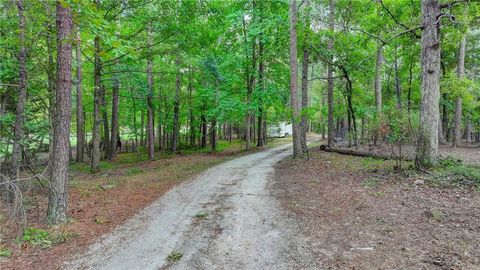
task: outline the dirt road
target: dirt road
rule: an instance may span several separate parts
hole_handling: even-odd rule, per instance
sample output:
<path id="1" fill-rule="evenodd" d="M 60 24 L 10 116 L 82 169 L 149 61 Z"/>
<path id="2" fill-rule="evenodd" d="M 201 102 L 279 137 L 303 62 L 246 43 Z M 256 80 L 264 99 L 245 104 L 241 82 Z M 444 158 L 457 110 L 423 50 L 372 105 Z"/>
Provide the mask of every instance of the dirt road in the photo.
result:
<path id="1" fill-rule="evenodd" d="M 129 221 L 101 239 L 83 254 L 78 255 L 77 259 L 64 266 L 65 269 L 300 269 L 316 269 L 313 256 L 305 244 L 293 221 L 288 219 L 282 212 L 279 203 L 270 193 L 271 179 L 275 163 L 291 154 L 291 145 L 284 145 L 258 153 L 248 155 L 232 160 L 208 170 L 193 180 L 180 185 L 170 191 Z"/>

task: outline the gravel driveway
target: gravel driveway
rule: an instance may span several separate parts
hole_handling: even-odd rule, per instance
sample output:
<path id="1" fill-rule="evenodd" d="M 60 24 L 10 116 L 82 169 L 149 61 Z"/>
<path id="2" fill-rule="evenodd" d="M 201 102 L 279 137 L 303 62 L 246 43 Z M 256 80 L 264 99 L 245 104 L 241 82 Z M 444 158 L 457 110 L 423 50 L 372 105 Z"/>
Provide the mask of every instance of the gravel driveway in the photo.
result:
<path id="1" fill-rule="evenodd" d="M 177 186 L 123 225 L 103 237 L 72 261 L 65 265 L 64 269 L 316 269 L 313 256 L 305 244 L 305 240 L 297 230 L 295 223 L 284 215 L 277 200 L 271 195 L 270 188 L 275 163 L 291 154 L 291 145 L 284 145 L 261 152 L 244 156 L 227 162 L 212 168 L 201 174 L 197 178 Z M 168 255 L 177 255 L 172 257 L 182 257 L 178 260 L 167 260 Z"/>

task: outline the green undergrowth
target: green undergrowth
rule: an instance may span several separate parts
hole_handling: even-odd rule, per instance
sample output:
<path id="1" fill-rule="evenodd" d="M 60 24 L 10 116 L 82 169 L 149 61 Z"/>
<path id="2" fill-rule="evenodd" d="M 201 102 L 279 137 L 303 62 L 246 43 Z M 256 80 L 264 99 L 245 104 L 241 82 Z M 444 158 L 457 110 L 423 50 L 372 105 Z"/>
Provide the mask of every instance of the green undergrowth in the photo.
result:
<path id="1" fill-rule="evenodd" d="M 478 190 L 480 190 L 480 167 L 464 164 L 462 161 L 451 158 L 446 158 L 448 159 L 441 160 L 439 165 L 434 169 L 428 179 L 429 184 L 436 186 L 445 187 L 474 187 Z"/>
<path id="2" fill-rule="evenodd" d="M 69 232 L 50 232 L 46 230 L 35 228 L 25 228 L 21 237 L 16 240 L 20 243 L 27 243 L 33 246 L 42 248 L 47 249 L 53 246 L 60 244 L 65 243 L 71 239 L 79 236 L 75 233 Z"/>
<path id="3" fill-rule="evenodd" d="M 180 261 L 183 256 L 183 254 L 181 252 L 177 251 L 173 251 L 166 257 L 168 258 L 166 258 L 169 263 L 174 263 Z"/>
<path id="4" fill-rule="evenodd" d="M 12 251 L 8 248 L 4 247 L 0 247 L 0 257 L 10 257 L 12 255 Z"/>

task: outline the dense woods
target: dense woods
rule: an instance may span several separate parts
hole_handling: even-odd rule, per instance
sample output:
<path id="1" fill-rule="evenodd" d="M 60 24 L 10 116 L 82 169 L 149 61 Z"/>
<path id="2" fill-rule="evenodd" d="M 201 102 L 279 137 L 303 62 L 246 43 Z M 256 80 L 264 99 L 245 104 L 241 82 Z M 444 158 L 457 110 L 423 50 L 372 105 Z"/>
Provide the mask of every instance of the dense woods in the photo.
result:
<path id="1" fill-rule="evenodd" d="M 439 145 L 478 147 L 480 139 L 480 8 L 479 1 L 429 0 L 295 0 L 183 1 L 141 0 L 1 0 L 0 5 L 0 179 L 3 201 L 18 220 L 25 219 L 23 195 L 33 182 L 48 189 L 48 211 L 46 221 L 51 224 L 65 223 L 68 219 L 69 164 L 84 163 L 89 165 L 91 173 L 101 172 L 101 161 L 114 160 L 122 153 L 131 152 L 145 153 L 152 162 L 158 152 L 180 154 L 184 151 L 210 148 L 213 152 L 217 150 L 219 140 L 241 140 L 246 150 L 267 144 L 269 126 L 282 122 L 292 123 L 293 156 L 300 159 L 308 153 L 306 133 L 315 132 L 327 138 L 326 147 L 332 151 L 338 146 L 355 148 L 364 145 L 375 146 L 387 143 L 395 149 L 393 158 L 404 159 L 402 148 L 415 147 L 415 164 L 419 170 L 427 170 L 439 163 Z"/>

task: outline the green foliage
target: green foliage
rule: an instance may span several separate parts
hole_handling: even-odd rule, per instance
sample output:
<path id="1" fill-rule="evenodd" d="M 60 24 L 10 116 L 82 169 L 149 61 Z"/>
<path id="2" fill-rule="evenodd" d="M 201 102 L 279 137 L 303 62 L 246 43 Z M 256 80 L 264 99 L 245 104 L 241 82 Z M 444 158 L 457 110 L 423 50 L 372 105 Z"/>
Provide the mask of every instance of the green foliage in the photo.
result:
<path id="1" fill-rule="evenodd" d="M 197 213 L 194 217 L 197 219 L 204 219 L 208 217 L 208 213 L 206 212 L 202 212 L 204 211 Z"/>
<path id="2" fill-rule="evenodd" d="M 480 187 L 480 168 L 475 166 L 467 165 L 458 160 L 452 158 L 448 158 L 440 161 L 440 166 L 435 170 L 433 175 L 430 179 L 431 183 L 435 185 L 444 186 L 454 186 L 456 187 L 467 186 Z"/>
<path id="3" fill-rule="evenodd" d="M 181 252 L 177 251 L 172 251 L 167 257 L 167 262 L 172 263 L 174 263 L 180 261 L 183 256 L 183 254 Z"/>
<path id="4" fill-rule="evenodd" d="M 38 246 L 45 249 L 49 248 L 52 246 L 64 243 L 73 238 L 78 236 L 77 234 L 68 232 L 52 233 L 45 230 L 40 229 L 31 227 L 32 228 L 25 228 L 22 236 L 20 242 L 27 242 L 34 246 Z"/>
<path id="5" fill-rule="evenodd" d="M 365 188 L 375 188 L 379 186 L 381 182 L 382 181 L 378 178 L 374 177 L 370 177 L 366 179 L 362 183 Z"/>
<path id="6" fill-rule="evenodd" d="M 130 176 L 142 173 L 143 171 L 142 169 L 135 167 L 131 168 L 129 168 L 126 173 L 129 177 Z"/>
<path id="7" fill-rule="evenodd" d="M 0 247 L 0 257 L 11 257 L 12 253 L 12 251 L 8 248 L 4 247 Z"/>

